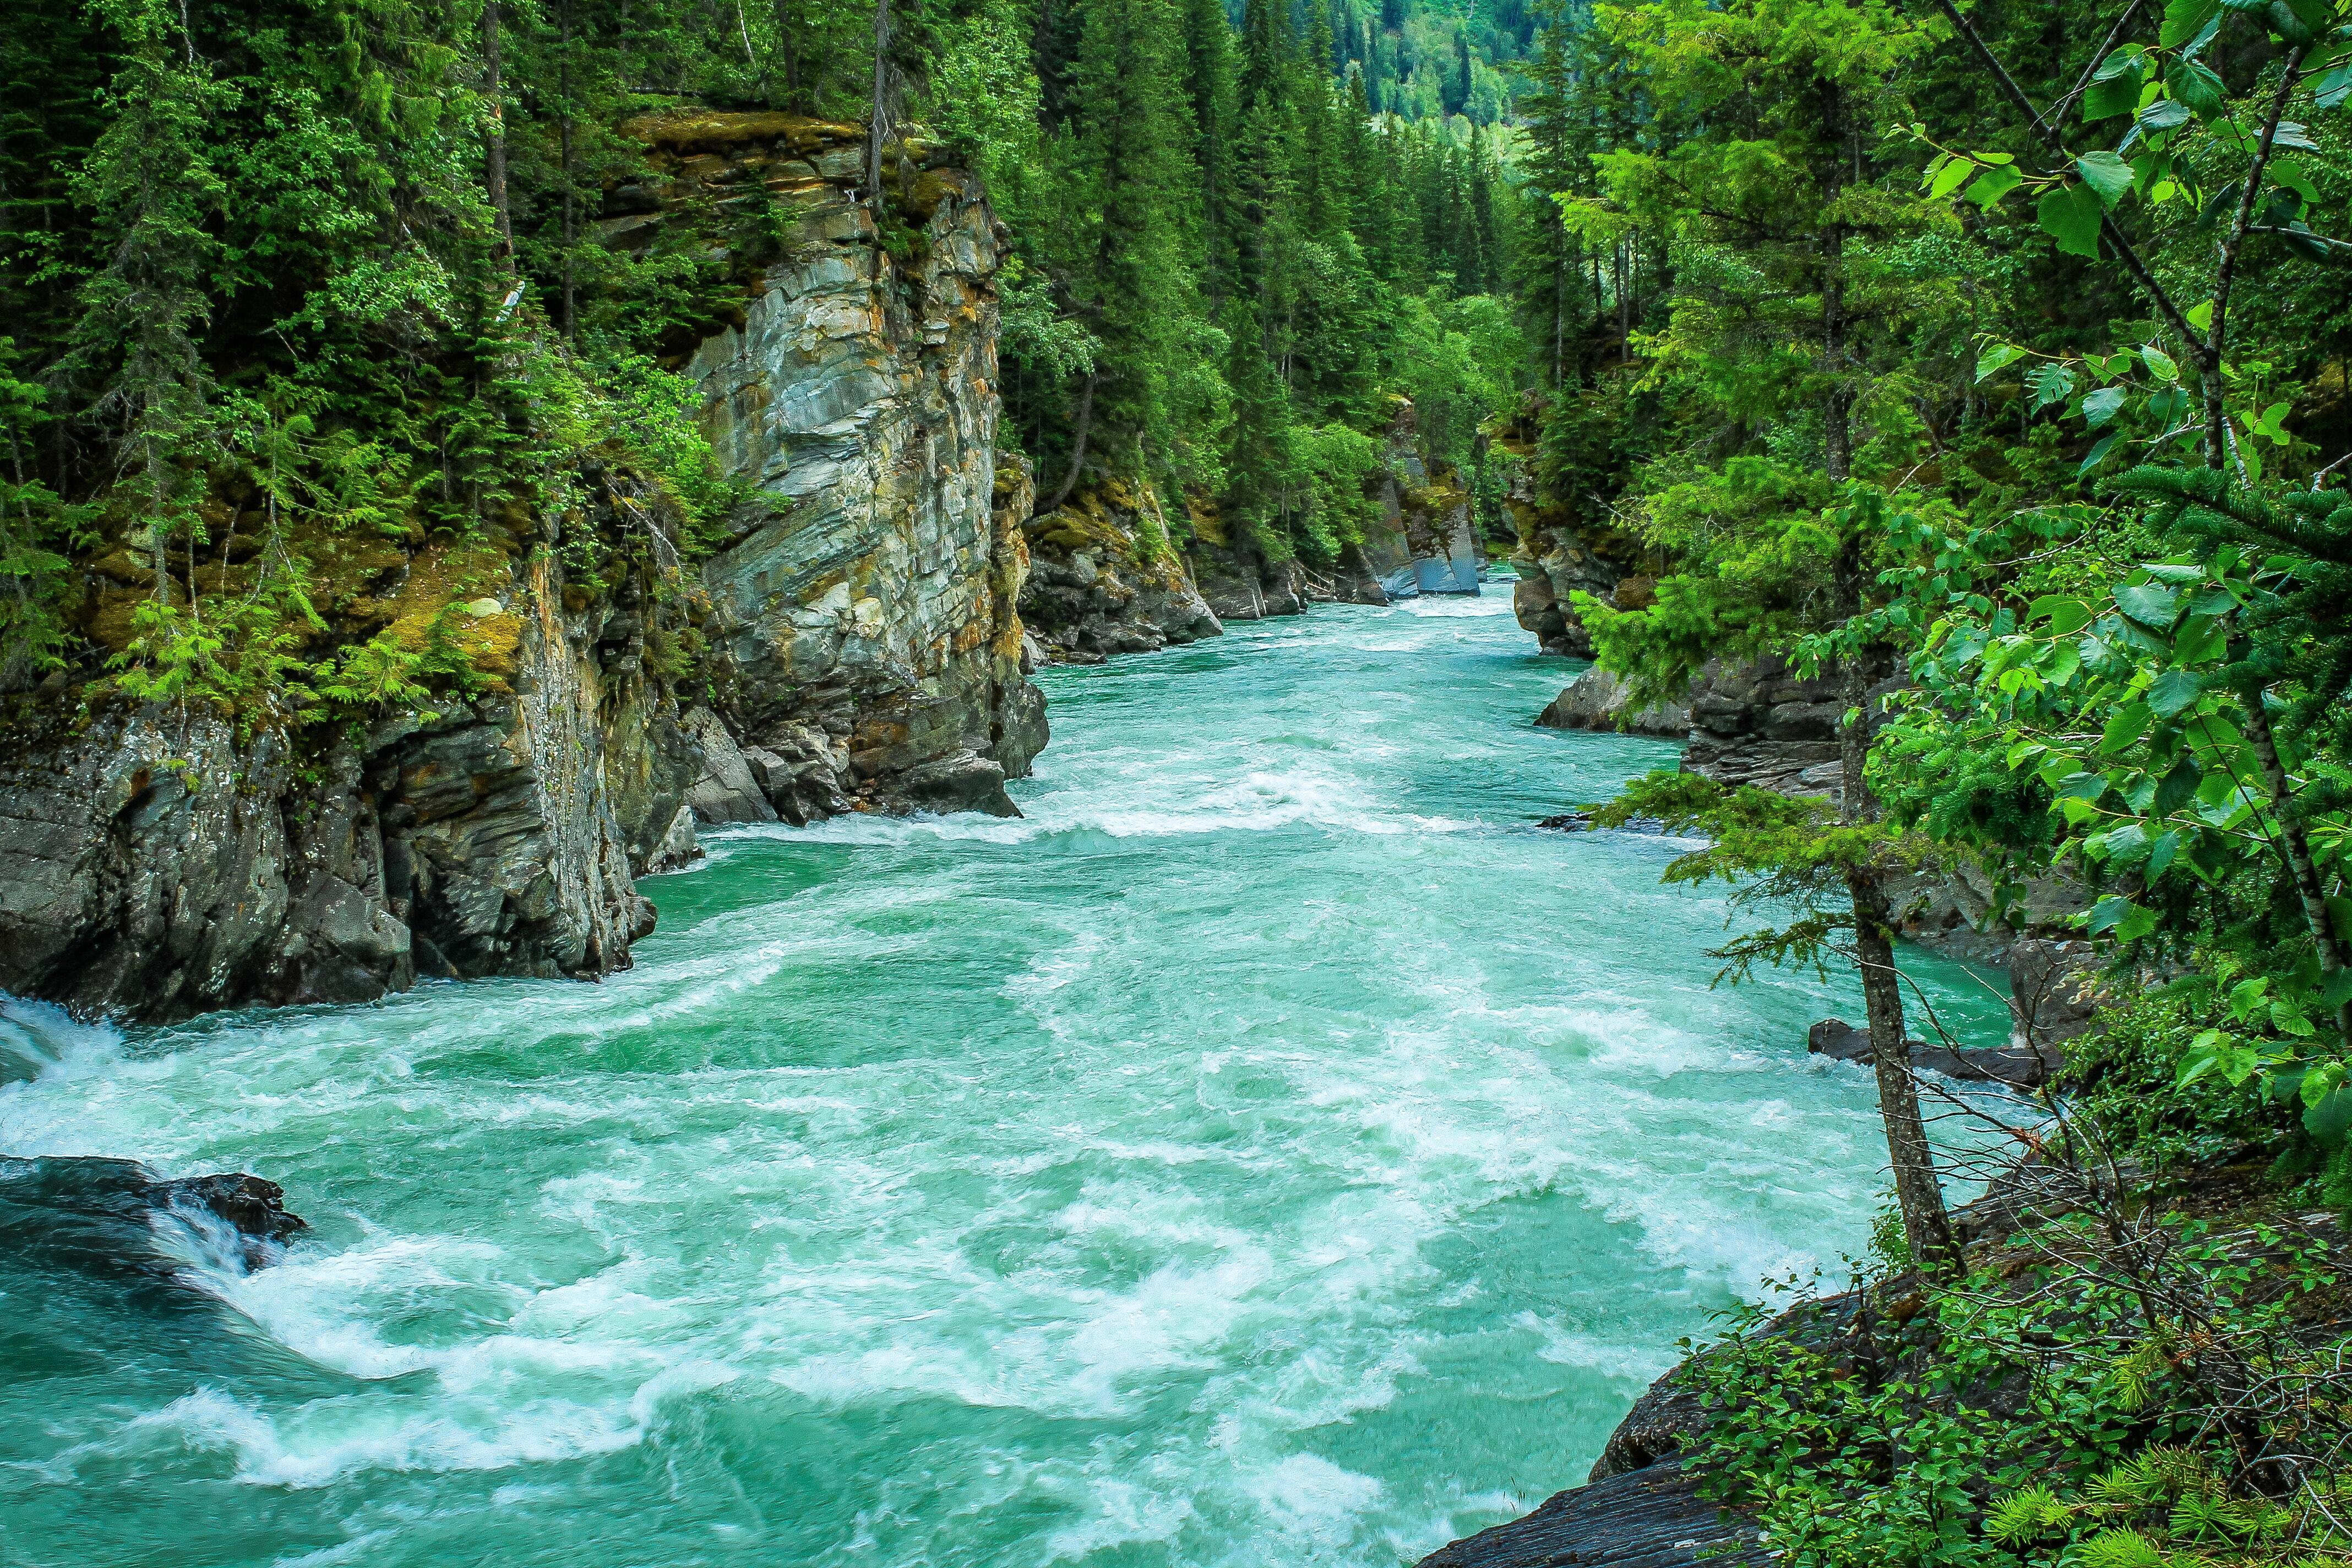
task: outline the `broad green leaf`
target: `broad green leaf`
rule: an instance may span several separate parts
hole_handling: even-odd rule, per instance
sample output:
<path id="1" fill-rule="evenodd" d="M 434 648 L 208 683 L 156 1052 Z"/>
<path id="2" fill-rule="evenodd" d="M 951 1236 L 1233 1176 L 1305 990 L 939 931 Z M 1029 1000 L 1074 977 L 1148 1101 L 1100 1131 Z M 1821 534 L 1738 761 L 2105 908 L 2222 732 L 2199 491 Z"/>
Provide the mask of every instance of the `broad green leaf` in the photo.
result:
<path id="1" fill-rule="evenodd" d="M 2137 75 L 2139 59 L 2142 50 L 2138 45 L 2126 45 L 2110 52 L 2102 62 L 2094 76 L 2094 80 L 2102 82 L 2110 80 L 2127 72 Z"/>
<path id="2" fill-rule="evenodd" d="M 2220 9 L 2218 0 L 2168 0 L 2159 33 L 2159 42 L 2165 48 L 2174 48 L 2189 42 L 2217 16 Z"/>
<path id="3" fill-rule="evenodd" d="M 2095 443 L 2077 468 L 2077 479 L 2087 475 L 2104 460 L 2120 439 L 2120 433 L 2110 433 Z"/>
<path id="4" fill-rule="evenodd" d="M 2179 372 L 2177 362 L 2161 350 L 2151 344 L 2143 346 L 2141 353 L 2143 360 L 2151 374 L 2163 381 L 2169 382 L 2178 381 Z"/>
<path id="5" fill-rule="evenodd" d="M 2035 209 L 2040 227 L 2054 238 L 2061 252 L 2096 260 L 2099 255 L 2099 237 L 2104 206 L 2098 194 L 2087 184 L 2073 184 L 2050 191 L 2040 199 Z"/>
<path id="6" fill-rule="evenodd" d="M 1978 166 L 1968 160 L 1953 157 L 1933 172 L 1927 192 L 1929 198 L 1938 200 L 1948 196 L 1977 173 Z"/>
<path id="7" fill-rule="evenodd" d="M 2147 703 L 2135 701 L 2116 711 L 2109 719 L 2103 731 L 2098 746 L 2100 752 L 2111 754 L 2126 750 L 2137 742 L 2146 732 L 2152 720 L 2152 712 Z"/>
<path id="8" fill-rule="evenodd" d="M 2025 385 L 2033 394 L 2032 406 L 2036 411 L 2065 401 L 2073 393 L 2075 382 L 2073 373 L 2061 364 L 2046 361 L 2034 365 L 2025 375 Z"/>
<path id="9" fill-rule="evenodd" d="M 2331 1147 L 2342 1142 L 2347 1131 L 2352 1131 L 2352 1090 L 2337 1087 L 2315 1104 L 2308 1105 L 2302 1117 L 2306 1131 L 2324 1146 Z"/>
<path id="10" fill-rule="evenodd" d="M 2183 315 L 2189 325 L 2201 331 L 2210 331 L 2215 301 L 2210 298 L 2200 302 Z"/>
<path id="11" fill-rule="evenodd" d="M 2286 44 L 2299 47 L 2310 44 L 2316 35 L 2315 27 L 2289 0 L 2271 0 L 2263 12 L 2269 27 Z M 2319 26 L 2326 26 L 2324 19 Z"/>
<path id="12" fill-rule="evenodd" d="M 2176 616 L 2179 595 L 2178 590 L 2151 584 L 2136 585 L 2121 584 L 2114 590 L 2115 603 L 2124 615 L 2141 625 L 2168 631 Z"/>
<path id="13" fill-rule="evenodd" d="M 2109 783 L 2105 774 L 2095 773 L 2076 773 L 2063 779 L 2054 792 L 2057 799 L 2095 802 L 2106 793 Z"/>
<path id="14" fill-rule="evenodd" d="M 2076 159 L 2075 167 L 2084 184 L 2094 191 L 2104 206 L 2111 208 L 2133 187 L 2133 172 L 2129 164 L 2115 152 L 2102 150 L 2086 153 Z"/>
<path id="15" fill-rule="evenodd" d="M 2110 894 L 2099 898 L 2085 918 L 2084 929 L 2088 934 L 2098 935 L 2113 930 L 2123 921 L 2133 909 L 2130 900 L 2119 895 Z"/>
<path id="16" fill-rule="evenodd" d="M 2126 388 L 2118 385 L 2100 388 L 2086 395 L 2083 401 L 2082 409 L 2086 424 L 2090 428 L 2096 429 L 2108 423 L 2122 407 L 2128 395 Z"/>
<path id="17" fill-rule="evenodd" d="M 2026 352 L 2023 348 L 2009 343 L 1988 344 L 1980 353 L 1976 365 L 1975 379 L 1981 382 L 2011 363 L 2024 356 Z"/>
<path id="18" fill-rule="evenodd" d="M 2139 113 L 2135 122 L 2144 135 L 2153 135 L 2172 130 L 2189 121 L 2193 117 L 2189 108 L 2175 99 L 2162 98 L 2150 104 Z"/>
<path id="19" fill-rule="evenodd" d="M 2154 682 L 2147 694 L 2147 703 L 2154 715 L 2168 719 L 2175 716 L 2194 703 L 2202 693 L 2203 686 L 2200 679 L 2189 671 L 2177 669 L 2167 672 Z"/>
<path id="20" fill-rule="evenodd" d="M 1987 211 L 2010 192 L 2024 183 L 2022 175 L 2014 168 L 2002 165 L 1986 168 L 1967 188 L 1963 194 Z"/>
<path id="21" fill-rule="evenodd" d="M 2222 112 L 2226 106 L 2226 89 L 2219 76 L 2204 65 L 2192 60 L 2177 61 L 2165 74 L 2166 86 L 2175 99 L 2184 104 L 2201 119 L 2209 119 Z"/>
<path id="22" fill-rule="evenodd" d="M 2278 157 L 2272 160 L 2265 171 L 2266 177 L 2281 187 L 2293 191 L 2308 203 L 2319 201 L 2320 197 L 2318 187 L 2299 160 L 2292 157 Z"/>
<path id="23" fill-rule="evenodd" d="M 2033 601 L 2028 611 L 2028 620 L 2049 617 L 2051 634 L 2057 637 L 2071 636 L 2092 619 L 2091 607 L 2082 600 L 2055 595 L 2046 595 Z"/>
<path id="24" fill-rule="evenodd" d="M 2131 113 L 2137 108 L 2142 84 L 2136 71 L 2112 79 L 2096 80 L 2084 94 L 2083 113 L 2085 121 L 2095 121 Z"/>

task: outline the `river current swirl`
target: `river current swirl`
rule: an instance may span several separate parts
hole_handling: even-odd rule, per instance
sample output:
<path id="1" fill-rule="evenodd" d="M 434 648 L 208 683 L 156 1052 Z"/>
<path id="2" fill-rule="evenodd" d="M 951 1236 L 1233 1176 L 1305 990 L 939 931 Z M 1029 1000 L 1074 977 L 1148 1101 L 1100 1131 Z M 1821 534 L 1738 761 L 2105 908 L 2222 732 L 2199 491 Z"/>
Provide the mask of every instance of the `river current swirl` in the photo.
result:
<path id="1" fill-rule="evenodd" d="M 11 1003 L 1 1024 L 0 1152 L 127 1154 L 171 1173 L 243 1169 L 278 1178 L 313 1226 L 277 1265 L 247 1275 L 190 1252 L 192 1291 L 158 1295 L 0 1261 L 0 1563 L 14 1568 L 751 1564 L 1391 1568 L 1579 1480 L 1627 1403 L 1715 1310 L 1862 1246 L 1885 1163 L 1866 1075 L 1805 1057 L 1806 1024 L 1857 1000 L 1803 975 L 1711 991 L 1721 899 L 1657 885 L 1670 842 L 1530 826 L 1675 754 L 1654 741 L 1541 732 L 1527 723 L 1571 668 L 1533 656 L 1498 594 L 1256 624 L 1187 649 L 1045 675 L 1055 733 L 1012 820 L 862 818 L 719 834 L 698 868 L 646 883 L 662 918 L 631 970 L 601 983 L 435 983 L 377 1005 L 243 1015 L 126 1034 Z M 2002 1033 L 2000 1004 L 1955 967 L 1920 961 L 1925 984 L 1980 1044 Z"/>

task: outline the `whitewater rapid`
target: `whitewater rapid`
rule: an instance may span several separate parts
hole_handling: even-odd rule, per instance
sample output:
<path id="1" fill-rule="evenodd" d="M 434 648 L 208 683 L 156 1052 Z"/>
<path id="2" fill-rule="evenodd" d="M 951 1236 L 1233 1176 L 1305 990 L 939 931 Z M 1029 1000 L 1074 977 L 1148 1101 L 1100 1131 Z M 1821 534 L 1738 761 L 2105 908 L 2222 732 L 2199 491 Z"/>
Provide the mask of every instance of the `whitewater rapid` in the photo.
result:
<path id="1" fill-rule="evenodd" d="M 1530 728 L 1571 667 L 1531 655 L 1503 596 L 1318 610 L 1178 651 L 1045 674 L 1055 734 L 1013 819 L 858 819 L 720 834 L 696 869 L 647 882 L 661 928 L 606 982 L 438 982 L 376 1005 L 242 1015 L 129 1035 L 19 1003 L 0 1009 L 0 1052 L 37 1076 L 0 1085 L 0 1152 L 131 1155 L 171 1175 L 236 1168 L 278 1179 L 314 1227 L 272 1268 L 189 1263 L 203 1295 L 171 1303 L 0 1263 L 0 1559 L 11 1566 L 343 1563 L 1156 1565 L 1397 1564 L 1578 1481 L 1626 1405 L 1716 1310 L 1862 1247 L 1885 1160 L 1864 1074 L 1805 1057 L 1805 1026 L 1857 1001 L 1805 975 L 1710 990 L 1720 899 L 1656 884 L 1672 843 L 1531 826 L 1674 755 L 1663 743 Z M 2005 1032 L 2000 1001 L 1954 967 L 1921 961 L 1922 984 L 1979 1044 Z"/>

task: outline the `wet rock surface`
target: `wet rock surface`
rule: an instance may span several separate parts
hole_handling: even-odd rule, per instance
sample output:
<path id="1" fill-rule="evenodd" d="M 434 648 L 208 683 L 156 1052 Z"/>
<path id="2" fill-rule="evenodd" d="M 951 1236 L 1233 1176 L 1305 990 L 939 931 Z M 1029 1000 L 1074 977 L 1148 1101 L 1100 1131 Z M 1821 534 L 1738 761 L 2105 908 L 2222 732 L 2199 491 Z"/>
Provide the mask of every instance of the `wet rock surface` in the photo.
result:
<path id="1" fill-rule="evenodd" d="M 195 1248 L 211 1248 L 223 1260 L 250 1269 L 277 1259 L 285 1241 L 308 1226 L 284 1206 L 284 1193 L 277 1183 L 238 1173 L 165 1180 L 134 1162 L 98 1158 L 61 1157 L 22 1159 L 0 1157 L 0 1247 L 17 1261 L 92 1274 L 169 1279 L 178 1275 L 189 1261 L 167 1245 L 160 1227 L 184 1226 Z"/>
<path id="2" fill-rule="evenodd" d="M 2041 1087 L 2063 1063 L 2055 1046 L 2020 1043 L 1986 1048 L 1950 1047 L 1913 1039 L 1906 1042 L 1912 1068 L 1934 1072 L 1963 1081 L 1998 1084 L 2021 1089 Z M 1873 1059 L 1869 1033 L 1833 1017 L 1815 1023 L 1808 1033 L 1808 1052 L 1839 1061 L 1869 1065 Z"/>
<path id="3" fill-rule="evenodd" d="M 1221 635 L 1224 627 L 1194 583 L 1190 563 L 1171 542 L 1169 521 L 1156 495 L 1114 480 L 1074 493 L 1061 507 L 1029 519 L 1024 526 L 1033 564 L 1020 600 L 1021 619 L 1051 661 L 1086 663 L 1120 654 L 1148 652 Z"/>
<path id="4" fill-rule="evenodd" d="M 1681 741 L 1688 737 L 1693 719 L 1687 704 L 1658 704 L 1636 708 L 1624 680 L 1596 664 L 1579 676 L 1534 721 L 1538 727 L 1565 730 L 1610 731 Z"/>
<path id="5" fill-rule="evenodd" d="M 1450 1544 L 1421 1561 L 1419 1568 L 1674 1568 L 1700 1563 L 1752 1564 L 1770 1561 L 1757 1546 L 1758 1531 L 1751 1522 L 1697 1495 L 1696 1480 L 1677 1460 L 1668 1459 L 1638 1470 L 1618 1475 L 1557 1494 L 1528 1515 Z"/>

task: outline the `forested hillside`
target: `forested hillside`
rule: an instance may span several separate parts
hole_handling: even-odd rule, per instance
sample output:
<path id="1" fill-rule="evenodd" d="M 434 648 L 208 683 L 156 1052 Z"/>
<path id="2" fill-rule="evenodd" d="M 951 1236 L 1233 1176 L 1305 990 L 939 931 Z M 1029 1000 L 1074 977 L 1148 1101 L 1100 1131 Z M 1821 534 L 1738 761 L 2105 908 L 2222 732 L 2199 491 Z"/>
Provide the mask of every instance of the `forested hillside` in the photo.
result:
<path id="1" fill-rule="evenodd" d="M 206 499 L 226 485 L 263 487 L 303 535 L 350 528 L 417 540 L 549 500 L 550 476 L 580 452 L 604 447 L 659 473 L 685 548 L 739 500 L 716 481 L 671 368 L 740 306 L 742 266 L 777 220 L 758 192 L 713 209 L 739 259 L 675 236 L 651 247 L 608 243 L 640 206 L 648 146 L 632 119 L 688 105 L 864 119 L 878 88 L 884 112 L 868 156 L 884 228 L 904 236 L 912 173 L 897 126 L 943 138 L 982 174 L 1013 253 L 1002 279 L 1006 444 L 1027 451 L 1048 511 L 1085 481 L 1128 480 L 1223 517 L 1268 555 L 1330 562 L 1361 526 L 1392 395 L 1411 398 L 1430 458 L 1466 465 L 1481 421 L 1507 407 L 1521 358 L 1504 289 L 1513 223 L 1493 51 L 1510 47 L 1526 18 L 1307 11 L 1303 32 L 1285 9 L 1133 0 L 945 9 L 581 4 L 377 8 L 56 4 L 10 34 L 0 300 L 9 325 L 8 684 L 96 651 L 130 690 L 165 694 L 190 681 L 265 706 L 295 663 L 314 550 L 297 550 L 197 636 L 165 578 L 168 549 L 212 542 Z M 69 579 L 75 543 L 133 510 L 153 596 L 101 626 Z M 451 649 L 388 646 L 303 679 L 361 705 L 457 674 Z M 1376 115 L 1372 93 L 1421 118 Z"/>

